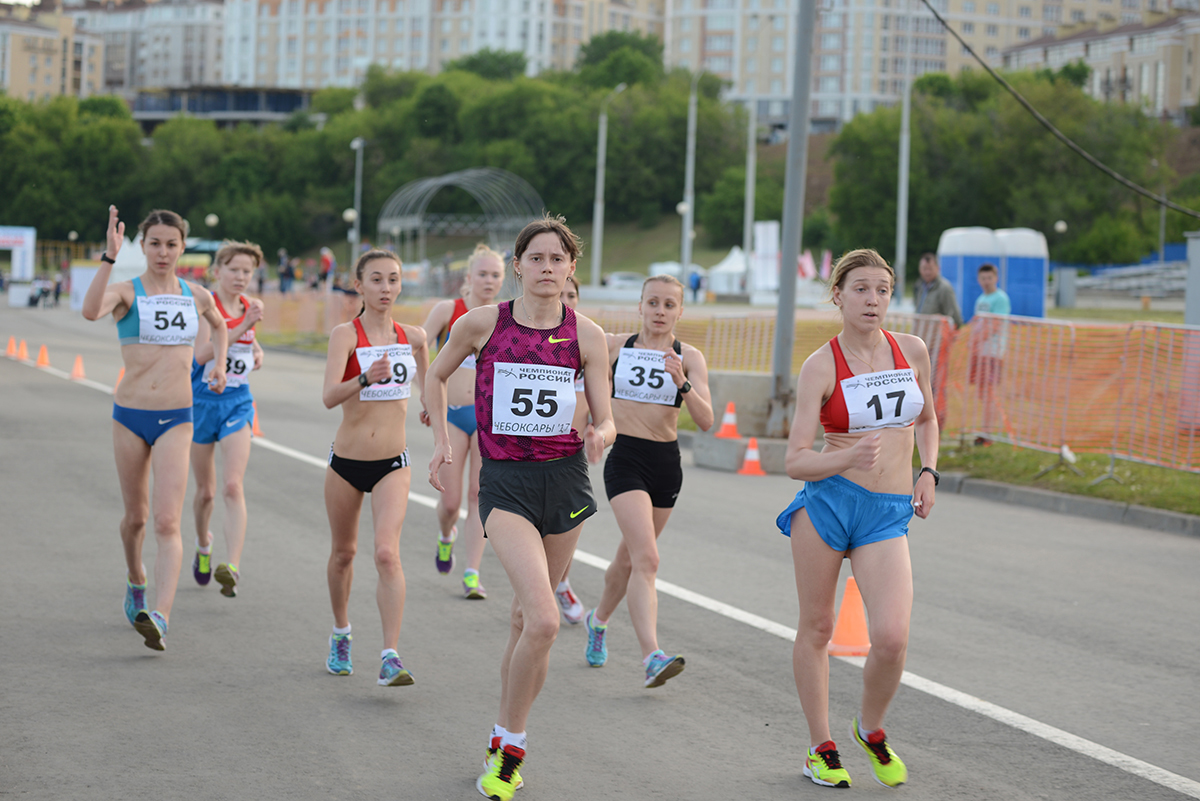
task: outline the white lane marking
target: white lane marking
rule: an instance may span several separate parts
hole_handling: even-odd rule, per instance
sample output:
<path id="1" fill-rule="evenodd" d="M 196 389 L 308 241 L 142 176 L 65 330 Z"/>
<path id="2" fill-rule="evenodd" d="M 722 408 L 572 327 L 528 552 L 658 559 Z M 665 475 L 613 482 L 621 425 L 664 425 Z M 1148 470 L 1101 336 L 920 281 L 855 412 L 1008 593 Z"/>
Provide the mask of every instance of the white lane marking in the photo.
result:
<path id="1" fill-rule="evenodd" d="M 906 686 L 994 720 L 1193 798 L 1200 799 L 1200 783 L 1065 731 L 933 681 L 905 671 L 900 681 Z M 655 579 L 658 591 L 786 640 L 795 641 L 796 629 L 785 626 L 663 580 Z M 326 461 L 259 437 L 252 440 L 255 444 L 305 463 L 324 469 L 327 465 Z M 610 561 L 578 549 L 575 554 L 576 560 L 605 571 Z M 410 490 L 410 500 L 429 508 L 436 508 L 438 500 Z M 834 657 L 861 668 L 865 662 L 864 657 Z M 97 389 L 112 394 L 112 388 L 89 381 L 74 381 Z M 69 374 L 53 368 L 36 368 L 69 381 Z M 466 510 L 460 510 L 460 519 L 466 518 Z M 35 366 L 32 361 L 24 361 L 28 366 Z"/>

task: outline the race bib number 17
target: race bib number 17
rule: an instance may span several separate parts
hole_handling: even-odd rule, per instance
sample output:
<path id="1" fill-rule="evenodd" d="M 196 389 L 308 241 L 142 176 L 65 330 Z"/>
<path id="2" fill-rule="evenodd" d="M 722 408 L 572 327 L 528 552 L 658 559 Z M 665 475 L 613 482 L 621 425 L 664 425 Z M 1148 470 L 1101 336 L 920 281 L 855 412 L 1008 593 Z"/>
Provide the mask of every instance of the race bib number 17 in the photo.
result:
<path id="1" fill-rule="evenodd" d="M 556 436 L 570 433 L 576 402 L 574 386 L 575 370 L 565 367 L 497 362 L 493 364 L 492 433 L 513 436 Z"/>

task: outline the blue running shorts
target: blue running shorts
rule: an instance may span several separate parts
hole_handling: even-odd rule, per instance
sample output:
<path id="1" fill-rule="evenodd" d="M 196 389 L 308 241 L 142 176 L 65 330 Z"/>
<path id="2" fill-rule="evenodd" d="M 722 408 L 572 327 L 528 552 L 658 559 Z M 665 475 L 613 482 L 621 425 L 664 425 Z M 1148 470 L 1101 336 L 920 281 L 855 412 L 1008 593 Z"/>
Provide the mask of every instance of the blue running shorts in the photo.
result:
<path id="1" fill-rule="evenodd" d="M 252 425 L 254 414 L 253 399 L 249 392 L 229 400 L 209 400 L 202 398 L 195 398 L 193 405 L 194 419 L 193 442 L 197 444 L 210 444 L 220 440 L 244 427 Z"/>
<path id="2" fill-rule="evenodd" d="M 474 403 L 469 405 L 456 406 L 452 405 L 448 406 L 447 417 L 448 423 L 453 425 L 461 430 L 469 436 L 475 435 L 477 428 L 477 423 Z"/>
<path id="3" fill-rule="evenodd" d="M 807 509 L 809 518 L 821 539 L 835 551 L 846 552 L 860 546 L 907 535 L 909 522 L 913 516 L 912 495 L 907 495 L 872 492 L 838 475 L 821 480 L 806 482 L 791 503 L 777 518 L 777 525 L 783 534 L 790 537 L 792 517 L 801 508 Z"/>

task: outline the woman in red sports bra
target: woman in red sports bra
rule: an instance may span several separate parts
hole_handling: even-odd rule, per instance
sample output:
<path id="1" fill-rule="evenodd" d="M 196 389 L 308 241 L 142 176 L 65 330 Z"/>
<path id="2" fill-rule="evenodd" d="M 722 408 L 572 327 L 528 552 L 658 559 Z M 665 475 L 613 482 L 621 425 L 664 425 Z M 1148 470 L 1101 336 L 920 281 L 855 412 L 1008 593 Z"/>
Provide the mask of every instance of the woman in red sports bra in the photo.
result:
<path id="1" fill-rule="evenodd" d="M 478 578 L 484 547 L 483 527 L 479 517 L 478 496 L 480 457 L 475 416 L 475 358 L 473 353 L 463 361 L 449 379 L 447 390 L 450 445 L 456 453 L 470 456 L 469 486 L 467 496 L 467 512 L 461 549 L 466 561 L 462 582 L 464 597 L 470 600 L 486 599 L 486 591 Z M 443 300 L 433 306 L 423 326 L 429 341 L 437 341 L 439 349 L 446 343 L 454 323 L 471 309 L 493 304 L 504 283 L 505 271 L 503 257 L 485 244 L 479 244 L 467 261 L 463 296 L 454 300 Z M 458 534 L 457 525 L 463 497 L 463 476 L 467 458 L 442 467 L 439 477 L 444 487 L 437 509 L 439 532 L 435 566 L 440 573 L 449 574 L 454 568 L 454 544 Z"/>
<path id="2" fill-rule="evenodd" d="M 798 377 L 795 412 L 786 457 L 787 474 L 806 483 L 776 523 L 791 540 L 800 610 L 799 626 L 793 654 L 795 679 L 812 739 L 803 772 L 818 785 L 848 787 L 851 781 L 832 739 L 828 720 L 829 644 L 835 623 L 835 595 L 842 559 L 848 556 L 867 608 L 871 648 L 863 672 L 864 690 L 860 714 L 851 722 L 851 736 L 865 750 L 877 781 L 892 788 L 907 781 L 907 768 L 889 747 L 882 727 L 884 715 L 897 690 L 904 667 L 913 592 L 907 533 L 912 514 L 926 519 L 934 504 L 939 435 L 930 384 L 930 359 L 924 343 L 916 336 L 890 333 L 881 329 L 894 288 L 893 270 L 876 251 L 864 249 L 847 252 L 833 268 L 829 292 L 844 321 L 841 333 L 806 359 Z M 911 464 L 914 441 L 924 466 L 914 485 Z M 819 424 L 825 426 L 825 445 L 819 452 L 813 448 Z"/>
<path id="3" fill-rule="evenodd" d="M 377 599 L 382 621 L 384 647 L 378 685 L 397 686 L 413 684 L 412 674 L 403 666 L 397 651 L 405 600 L 405 582 L 399 555 L 399 539 L 406 512 L 411 479 L 404 422 L 414 379 L 422 387 L 428 359 L 424 329 L 397 323 L 391 317 L 392 305 L 401 292 L 401 267 L 398 257 L 389 251 L 373 250 L 361 255 L 355 267 L 355 287 L 363 298 L 363 309 L 354 321 L 336 326 L 331 333 L 324 382 L 323 400 L 327 408 L 342 407 L 343 419 L 331 448 L 325 484 L 325 501 L 332 534 L 332 546 L 328 569 L 328 581 L 335 622 L 326 667 L 334 675 L 351 675 L 351 638 L 348 605 L 363 495 L 370 492 L 375 536 L 374 553 L 379 579 Z"/>

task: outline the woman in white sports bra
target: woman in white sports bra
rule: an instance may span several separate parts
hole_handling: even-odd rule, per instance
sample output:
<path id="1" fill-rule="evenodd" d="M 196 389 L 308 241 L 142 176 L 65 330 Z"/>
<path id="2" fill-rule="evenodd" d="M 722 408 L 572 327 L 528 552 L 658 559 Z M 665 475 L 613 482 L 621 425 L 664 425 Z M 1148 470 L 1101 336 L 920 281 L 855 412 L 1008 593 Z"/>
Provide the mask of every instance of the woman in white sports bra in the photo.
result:
<path id="1" fill-rule="evenodd" d="M 803 772 L 818 785 L 848 787 L 852 782 L 830 733 L 828 717 L 829 658 L 827 649 L 835 623 L 835 595 L 842 559 L 848 556 L 868 613 L 871 648 L 863 673 L 864 690 L 860 714 L 850 723 L 851 736 L 866 753 L 877 782 L 893 788 L 907 781 L 907 768 L 889 747 L 882 727 L 885 713 L 897 690 L 904 667 L 913 594 L 907 532 L 912 514 L 926 519 L 934 504 L 939 435 L 930 384 L 930 359 L 924 343 L 916 336 L 890 333 L 881 329 L 894 288 L 894 271 L 876 251 L 862 249 L 845 253 L 832 270 L 829 291 L 844 320 L 841 333 L 806 359 L 798 378 L 795 413 L 785 461 L 789 477 L 807 482 L 790 505 L 778 516 L 777 525 L 791 540 L 800 612 L 793 657 L 795 680 L 812 739 Z M 911 465 L 914 440 L 924 465 L 914 485 Z M 825 446 L 818 452 L 813 446 L 819 424 L 825 427 Z"/>
<path id="2" fill-rule="evenodd" d="M 113 430 L 115 458 L 125 509 L 120 529 L 128 570 L 124 609 L 127 618 L 151 649 L 162 651 L 182 561 L 181 518 L 187 487 L 190 445 L 193 431 L 191 372 L 195 341 L 201 315 L 213 328 L 213 350 L 216 363 L 208 383 L 217 394 L 225 389 L 226 325 L 207 289 L 177 278 L 175 268 L 187 235 L 187 222 L 171 211 L 152 211 L 139 227 L 147 270 L 134 280 L 108 284 L 111 271 L 124 239 L 124 223 L 119 222 L 117 208 L 110 205 L 106 253 L 83 301 L 83 317 L 95 321 L 111 313 L 117 321 L 125 373 L 114 393 Z M 152 513 L 157 544 L 155 565 L 156 605 L 148 610 L 145 598 L 147 579 L 141 555 L 146 525 Z M 153 495 L 148 481 L 154 472 Z"/>

